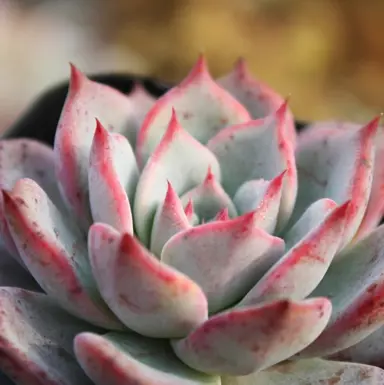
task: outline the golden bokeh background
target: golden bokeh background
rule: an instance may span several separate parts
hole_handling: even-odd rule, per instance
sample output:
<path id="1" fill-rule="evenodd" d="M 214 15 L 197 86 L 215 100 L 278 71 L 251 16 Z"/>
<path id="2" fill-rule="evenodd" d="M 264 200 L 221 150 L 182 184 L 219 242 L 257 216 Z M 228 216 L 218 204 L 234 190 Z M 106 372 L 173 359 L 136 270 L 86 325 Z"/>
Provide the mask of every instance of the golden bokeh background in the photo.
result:
<path id="1" fill-rule="evenodd" d="M 207 56 L 212 74 L 217 76 L 229 71 L 234 61 L 241 55 L 246 58 L 253 73 L 284 95 L 291 95 L 290 103 L 295 115 L 301 119 L 347 119 L 363 122 L 384 110 L 384 0 L 163 0 L 67 0 L 63 1 L 13 0 L 0 0 L 0 68 L 4 68 L 0 80 L 7 87 L 0 88 L 0 103 L 13 95 L 13 113 L 3 111 L 3 122 L 9 122 L 44 88 L 65 77 L 68 71 L 67 62 L 72 59 L 83 70 L 93 72 L 109 69 L 150 75 L 169 81 L 177 81 L 184 77 L 201 51 Z"/>

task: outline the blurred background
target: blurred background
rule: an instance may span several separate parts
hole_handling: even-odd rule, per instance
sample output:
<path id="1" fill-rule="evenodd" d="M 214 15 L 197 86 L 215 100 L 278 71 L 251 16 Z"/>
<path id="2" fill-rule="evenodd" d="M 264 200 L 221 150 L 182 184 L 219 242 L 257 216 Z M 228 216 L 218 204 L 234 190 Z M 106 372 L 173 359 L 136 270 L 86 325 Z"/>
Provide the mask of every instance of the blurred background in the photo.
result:
<path id="1" fill-rule="evenodd" d="M 337 118 L 363 122 L 384 109 L 384 0 L 142 0 L 0 0 L 0 131 L 6 129 L 38 93 L 68 76 L 70 60 L 85 72 L 116 71 L 149 75 L 169 81 L 177 81 L 186 75 L 200 52 L 205 52 L 212 73 L 217 76 L 228 72 L 239 55 L 245 57 L 255 76 L 267 82 L 284 96 L 291 94 L 291 107 L 299 119 L 318 119 Z"/>

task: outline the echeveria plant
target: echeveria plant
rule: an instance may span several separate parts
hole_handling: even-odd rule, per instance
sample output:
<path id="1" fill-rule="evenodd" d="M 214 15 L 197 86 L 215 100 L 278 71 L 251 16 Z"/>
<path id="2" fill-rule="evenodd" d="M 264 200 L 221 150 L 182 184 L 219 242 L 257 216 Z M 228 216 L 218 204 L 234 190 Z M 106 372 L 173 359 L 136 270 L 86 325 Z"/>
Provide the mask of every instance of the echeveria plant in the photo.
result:
<path id="1" fill-rule="evenodd" d="M 0 181 L 3 192 L 0 207 L 0 232 L 4 250 L 1 256 L 0 287 L 0 369 L 19 385 L 267 385 L 384 384 L 384 281 L 384 226 L 378 226 L 384 210 L 384 148 L 377 118 L 362 127 L 350 123 L 318 122 L 297 136 L 292 115 L 284 99 L 249 74 L 242 60 L 230 74 L 214 82 L 202 57 L 185 80 L 156 101 L 138 85 L 128 96 L 88 79 L 73 66 L 69 91 L 58 125 L 54 148 L 24 138 L 0 141 Z"/>

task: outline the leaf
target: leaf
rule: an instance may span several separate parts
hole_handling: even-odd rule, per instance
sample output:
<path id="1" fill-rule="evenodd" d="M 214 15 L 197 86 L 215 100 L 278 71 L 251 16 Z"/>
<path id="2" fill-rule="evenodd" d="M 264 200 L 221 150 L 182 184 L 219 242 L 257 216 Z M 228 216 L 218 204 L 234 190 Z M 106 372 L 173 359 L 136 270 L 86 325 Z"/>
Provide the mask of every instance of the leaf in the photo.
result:
<path id="1" fill-rule="evenodd" d="M 127 96 L 109 86 L 97 83 L 88 79 L 75 67 L 71 65 L 71 75 L 69 92 L 66 99 L 57 128 L 54 146 L 56 172 L 62 194 L 78 221 L 86 231 L 92 222 L 89 200 L 88 181 L 88 174 L 89 156 L 96 126 L 95 117 L 99 120 L 104 127 L 113 132 L 118 132 L 130 138 L 135 136 L 140 123 L 140 119 L 148 107 L 147 103 L 142 103 L 142 98 L 137 96 L 137 93 L 132 96 Z"/>
<path id="2" fill-rule="evenodd" d="M 324 278 L 312 294 L 316 296 L 325 296 L 332 301 L 333 311 L 329 324 L 322 334 L 309 347 L 299 354 L 300 357 L 324 356 L 333 354 L 357 343 L 368 336 L 384 324 L 384 238 L 384 225 L 380 227 L 364 239 L 345 250 L 334 260 Z"/>
<path id="3" fill-rule="evenodd" d="M 331 313 L 331 303 L 325 298 L 315 298 L 301 301 L 282 300 L 266 303 L 256 306 L 233 310 L 214 316 L 207 321 L 183 339 L 173 341 L 172 345 L 177 356 L 188 365 L 195 369 L 208 373 L 219 373 L 223 375 L 246 375 L 258 370 L 264 369 L 284 360 L 306 347 L 310 343 L 319 335 L 326 325 Z"/>
<path id="4" fill-rule="evenodd" d="M 120 135 L 108 133 L 102 126 L 98 121 L 91 150 L 90 159 L 90 164 L 88 177 L 89 185 L 89 194 L 93 220 L 96 222 L 102 222 L 111 225 L 119 231 L 133 233 L 133 222 L 130 202 L 133 202 L 134 194 L 139 175 L 134 153 L 127 139 Z"/>
<path id="5" fill-rule="evenodd" d="M 159 99 L 147 115 L 139 132 L 137 144 L 137 154 L 139 165 L 143 166 L 160 141 L 165 133 L 174 108 L 181 124 L 190 135 L 200 142 L 204 144 L 224 127 L 249 120 L 250 116 L 244 107 L 214 81 L 210 75 L 204 57 L 201 56 L 185 80 L 178 85 L 174 87 Z"/>
<path id="6" fill-rule="evenodd" d="M 312 359 L 310 360 L 304 360 L 282 363 L 262 372 L 242 377 L 230 377 L 222 378 L 222 385 L 382 385 L 384 382 L 384 371 L 376 367 L 352 363 L 336 362 L 319 359 Z"/>
<path id="7" fill-rule="evenodd" d="M 280 238 L 274 237 L 254 226 L 254 212 L 231 220 L 212 222 L 185 230 L 177 234 L 168 241 L 164 247 L 161 256 L 161 260 L 187 275 L 203 289 L 208 300 L 210 314 L 222 309 L 241 299 L 284 252 L 284 243 Z"/>
<path id="8" fill-rule="evenodd" d="M 343 235 L 346 216 L 349 204 L 349 200 L 346 204 L 336 208 L 315 228 L 311 231 L 282 257 L 276 263 L 261 279 L 250 291 L 240 303 L 239 306 L 247 306 L 262 302 L 283 298 L 288 298 L 297 300 L 305 298 L 315 289 L 326 273 L 335 255 L 339 248 Z"/>
<path id="9" fill-rule="evenodd" d="M 160 385 L 220 385 L 220 378 L 203 374 L 195 371 L 186 366 L 177 359 L 166 341 L 146 338 L 132 333 L 109 333 L 104 336 L 88 333 L 82 333 L 75 338 L 75 350 L 78 361 L 89 377 L 98 385 L 120 385 L 125 384 Z"/>
<path id="10" fill-rule="evenodd" d="M 68 217 L 59 212 L 44 192 L 36 183 L 29 179 L 21 179 L 16 184 L 11 195 L 7 193 L 3 193 L 6 218 L 16 245 L 23 261 L 30 272 L 46 293 L 55 298 L 60 305 L 73 314 L 98 326 L 115 329 L 122 329 L 121 325 L 102 300 L 97 290 L 91 271 L 87 256 L 86 244 L 81 233 L 74 225 Z"/>
<path id="11" fill-rule="evenodd" d="M 0 337 L 0 369 L 19 385 L 82 385 L 91 384 L 73 357 L 72 342 L 76 334 L 86 330 L 98 331 L 90 325 L 70 315 L 56 305 L 53 300 L 44 294 L 36 293 L 16 288 L 0 287 Z"/>
<path id="12" fill-rule="evenodd" d="M 248 181 L 256 179 L 272 179 L 285 170 L 286 171 L 278 219 L 278 231 L 281 230 L 292 212 L 296 196 L 297 184 L 297 179 L 294 155 L 294 144 L 286 131 L 287 103 L 284 103 L 277 111 L 265 118 L 228 127 L 222 131 L 208 142 L 207 146 L 216 156 L 221 167 L 222 175 L 222 185 L 229 195 L 233 196 L 241 185 Z"/>
<path id="13" fill-rule="evenodd" d="M 89 237 L 89 252 L 93 273 L 98 283 L 99 288 L 105 301 L 120 320 L 131 329 L 146 336 L 167 338 L 184 336 L 207 318 L 207 301 L 200 287 L 183 274 L 162 263 L 139 243 L 132 235 L 128 234 L 121 235 L 107 225 L 101 224 L 96 224 L 91 227 Z"/>
<path id="14" fill-rule="evenodd" d="M 162 203 L 166 194 L 168 183 L 169 181 L 178 195 L 182 194 L 199 184 L 204 180 L 208 169 L 211 168 L 212 173 L 219 179 L 220 177 L 220 168 L 214 155 L 204 146 L 197 141 L 184 130 L 178 122 L 175 113 L 173 113 L 169 126 L 159 145 L 147 163 L 141 175 L 137 188 L 135 197 L 134 212 L 136 231 L 140 239 L 145 245 L 149 244 L 151 228 L 154 216 L 157 209 L 158 205 Z"/>

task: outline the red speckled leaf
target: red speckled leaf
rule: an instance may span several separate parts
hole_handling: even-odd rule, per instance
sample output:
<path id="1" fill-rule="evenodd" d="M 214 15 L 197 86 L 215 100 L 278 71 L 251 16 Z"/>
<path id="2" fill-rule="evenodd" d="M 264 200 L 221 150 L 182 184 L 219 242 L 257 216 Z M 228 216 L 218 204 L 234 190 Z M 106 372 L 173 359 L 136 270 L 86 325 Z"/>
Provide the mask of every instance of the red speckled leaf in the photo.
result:
<path id="1" fill-rule="evenodd" d="M 293 220 L 298 218 L 311 203 L 322 198 L 329 198 L 340 204 L 351 198 L 344 238 L 344 245 L 351 241 L 358 229 L 364 216 L 370 194 L 373 174 L 373 168 L 375 137 L 379 121 L 378 117 L 359 130 L 340 130 L 336 132 L 328 127 L 304 136 L 300 140 L 296 153 L 299 182 L 298 195 Z"/>
<path id="2" fill-rule="evenodd" d="M 306 297 L 315 289 L 326 273 L 341 243 L 344 229 L 345 220 L 348 208 L 349 202 L 335 209 L 315 228 L 306 235 L 299 243 L 295 245 L 272 267 L 245 297 L 241 302 L 239 306 L 247 306 L 265 301 L 281 298 L 302 299 Z"/>
<path id="3" fill-rule="evenodd" d="M 245 182 L 256 179 L 271 179 L 286 170 L 278 220 L 278 231 L 283 227 L 292 212 L 296 197 L 297 179 L 294 155 L 294 144 L 292 139 L 286 131 L 287 104 L 285 102 L 277 111 L 265 118 L 229 127 L 223 130 L 208 142 L 207 146 L 216 156 L 220 164 L 222 173 L 222 185 L 230 196 L 234 196 L 239 187 Z"/>
<path id="4" fill-rule="evenodd" d="M 250 113 L 253 119 L 263 118 L 271 114 L 279 108 L 284 103 L 284 99 L 267 85 L 259 80 L 255 79 L 250 72 L 248 68 L 245 60 L 241 58 L 238 60 L 231 73 L 219 79 L 218 83 L 234 96 Z M 294 144 L 295 142 L 296 132 L 293 115 L 292 113 L 288 111 L 286 123 L 289 134 L 292 138 Z"/>
<path id="5" fill-rule="evenodd" d="M 9 288 L 1 287 L 0 292 L 0 351 L 0 369 L 19 385 L 88 385 L 92 384 L 78 365 L 74 356 L 72 345 L 74 336 L 82 331 L 91 330 L 97 331 L 92 326 L 70 315 L 55 304 L 54 300 L 45 295 L 15 288 Z"/>
<path id="6" fill-rule="evenodd" d="M 284 243 L 280 238 L 274 237 L 254 226 L 254 212 L 231 220 L 212 222 L 189 229 L 179 233 L 169 240 L 164 247 L 161 256 L 162 261 L 174 267 L 188 276 L 201 286 L 208 299 L 210 313 L 215 312 L 231 305 L 243 297 L 276 261 L 284 253 Z"/>
<path id="7" fill-rule="evenodd" d="M 301 353 L 301 357 L 325 356 L 347 348 L 361 341 L 384 324 L 384 226 L 381 226 L 367 237 L 344 251 L 332 263 L 326 275 L 312 295 L 319 295 L 328 297 L 332 301 L 333 311 L 331 319 L 327 327 L 317 340 Z"/>
<path id="8" fill-rule="evenodd" d="M 166 194 L 168 182 L 170 182 L 179 196 L 202 182 L 205 178 L 208 169 L 211 167 L 212 174 L 219 178 L 220 176 L 220 168 L 214 155 L 205 147 L 188 134 L 180 125 L 177 120 L 175 113 L 173 113 L 169 126 L 159 145 L 147 163 L 142 173 L 137 187 L 134 206 L 134 213 L 136 230 L 139 237 L 147 246 L 149 243 L 151 230 L 153 219 L 158 205 L 162 203 Z"/>
<path id="9" fill-rule="evenodd" d="M 92 222 L 88 192 L 88 172 L 89 156 L 96 125 L 95 124 L 95 117 L 110 131 L 121 133 L 130 138 L 135 136 L 137 130 L 140 125 L 140 119 L 148 107 L 148 103 L 144 102 L 134 93 L 132 97 L 123 94 L 111 87 L 97 83 L 88 79 L 78 70 L 72 66 L 69 92 L 62 111 L 56 134 L 54 147 L 56 172 L 62 194 L 79 222 L 87 229 Z"/>
<path id="10" fill-rule="evenodd" d="M 255 225 L 263 229 L 269 233 L 273 233 L 275 229 L 280 206 L 285 171 L 284 171 L 271 181 L 266 181 L 262 179 L 248 181 L 241 185 L 234 196 L 234 203 L 240 214 L 244 214 L 253 211 L 257 211 L 257 215 L 255 217 Z"/>
<path id="11" fill-rule="evenodd" d="M 151 339 L 135 334 L 110 333 L 104 336 L 100 336 L 90 333 L 82 333 L 75 338 L 75 350 L 78 361 L 88 375 L 96 385 L 189 385 L 221 385 L 220 377 L 210 376 L 195 371 L 185 365 L 175 356 L 166 340 Z"/>
<path id="12" fill-rule="evenodd" d="M 230 375 L 246 375 L 258 370 L 264 369 L 284 360 L 306 347 L 310 343 L 319 335 L 326 325 L 331 313 L 331 303 L 325 298 L 315 298 L 301 301 L 280 300 L 242 309 L 233 310 L 215 316 L 211 318 L 185 338 L 180 340 L 174 340 L 172 345 L 176 353 L 181 360 L 193 368 L 208 373 L 218 373 Z"/>
<path id="13" fill-rule="evenodd" d="M 122 326 L 110 311 L 102 300 L 96 288 L 87 257 L 87 249 L 81 232 L 71 223 L 71 219 L 61 214 L 38 185 L 30 179 L 22 179 L 17 182 L 11 195 L 4 193 L 4 206 L 8 224 L 12 235 L 21 257 L 30 272 L 46 293 L 55 298 L 60 305 L 75 315 L 101 327 L 120 329 Z"/>
<path id="14" fill-rule="evenodd" d="M 130 201 L 133 203 L 134 194 L 139 175 L 134 154 L 132 149 L 127 139 L 120 135 L 108 133 L 98 121 L 90 155 L 90 164 L 88 177 L 90 201 L 93 219 L 96 222 L 102 222 L 111 225 L 119 231 L 133 233 L 133 222 Z"/>
<path id="15" fill-rule="evenodd" d="M 89 238 L 89 252 L 93 272 L 104 299 L 110 307 L 126 326 L 141 334 L 153 337 L 182 337 L 207 318 L 207 300 L 198 285 L 181 273 L 162 263 L 139 243 L 134 237 L 128 234 L 121 235 L 110 227 L 102 224 L 96 224 L 91 227 Z"/>
<path id="16" fill-rule="evenodd" d="M 222 378 L 222 385 L 384 385 L 384 371 L 376 367 L 351 363 L 327 361 L 320 359 L 311 359 L 291 362 L 288 361 L 275 366 L 267 370 L 242 377 L 226 377 Z"/>
<path id="17" fill-rule="evenodd" d="M 185 212 L 181 201 L 169 182 L 167 192 L 163 204 L 158 206 L 154 220 L 151 237 L 151 246 L 150 248 L 151 252 L 160 257 L 162 249 L 165 244 L 171 237 L 179 232 L 187 229 L 191 226 L 187 214 L 193 215 L 193 207 L 189 208 Z M 187 213 L 192 209 L 192 214 Z"/>

